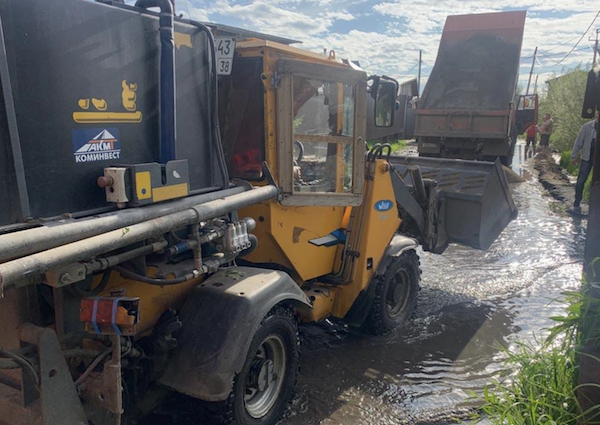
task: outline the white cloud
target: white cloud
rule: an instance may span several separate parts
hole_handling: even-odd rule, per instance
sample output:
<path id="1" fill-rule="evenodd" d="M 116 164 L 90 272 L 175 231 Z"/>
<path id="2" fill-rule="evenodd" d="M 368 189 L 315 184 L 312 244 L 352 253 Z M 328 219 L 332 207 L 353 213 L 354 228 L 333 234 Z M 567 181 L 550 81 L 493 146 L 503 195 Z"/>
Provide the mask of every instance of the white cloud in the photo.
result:
<path id="1" fill-rule="evenodd" d="M 246 4 L 235 4 L 222 0 L 207 8 L 207 15 L 216 14 L 223 15 L 243 21 L 248 28 L 280 36 L 304 40 L 305 38 L 326 33 L 336 20 L 350 21 L 356 18 L 345 10 L 337 8 L 333 10 L 323 10 L 316 13 L 307 14 L 297 10 L 295 1 L 286 0 L 274 1 L 259 0 Z M 316 10 L 322 9 L 315 1 L 312 8 Z"/>
<path id="2" fill-rule="evenodd" d="M 415 74 L 419 48 L 423 50 L 423 74 L 427 76 L 436 59 L 442 28 L 448 15 L 493 12 L 505 10 L 528 10 L 522 54 L 521 72 L 526 74 L 531 64 L 532 54 L 536 46 L 540 47 L 539 63 L 535 65 L 538 73 L 560 72 L 563 66 L 570 67 L 591 61 L 591 50 L 577 50 L 559 66 L 552 68 L 568 51 L 591 21 L 599 7 L 595 0 L 505 0 L 313 0 L 179 0 L 179 8 L 183 8 L 182 2 L 189 1 L 193 6 L 191 13 L 199 19 L 215 21 L 225 19 L 227 24 L 303 41 L 302 48 L 322 53 L 324 48 L 335 50 L 338 56 L 360 61 L 361 65 L 369 71 L 391 75 Z M 587 36 L 579 48 L 588 47 Z"/>

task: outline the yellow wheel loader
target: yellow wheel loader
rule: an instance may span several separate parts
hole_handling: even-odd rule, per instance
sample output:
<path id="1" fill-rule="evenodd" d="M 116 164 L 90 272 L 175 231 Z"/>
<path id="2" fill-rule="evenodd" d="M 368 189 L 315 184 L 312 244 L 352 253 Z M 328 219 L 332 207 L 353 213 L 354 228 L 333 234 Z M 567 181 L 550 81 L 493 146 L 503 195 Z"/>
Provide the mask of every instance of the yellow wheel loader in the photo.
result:
<path id="1" fill-rule="evenodd" d="M 386 77 L 369 76 L 352 62 L 291 47 L 284 39 L 174 17 L 172 0 L 138 0 L 134 6 L 112 1 L 57 0 L 0 0 L 0 366 L 0 423 L 11 425 L 115 425 L 136 423 L 172 393 L 201 404 L 202 410 L 222 423 L 271 425 L 278 421 L 291 398 L 300 363 L 298 321 L 315 322 L 333 316 L 377 335 L 406 323 L 416 303 L 420 274 L 417 247 L 440 254 L 452 242 L 486 250 L 517 213 L 500 164 L 392 156 L 387 144 L 366 149 L 366 120 L 383 127 L 392 125 L 398 84 Z M 374 110 L 366 113 L 367 96 L 373 97 Z"/>

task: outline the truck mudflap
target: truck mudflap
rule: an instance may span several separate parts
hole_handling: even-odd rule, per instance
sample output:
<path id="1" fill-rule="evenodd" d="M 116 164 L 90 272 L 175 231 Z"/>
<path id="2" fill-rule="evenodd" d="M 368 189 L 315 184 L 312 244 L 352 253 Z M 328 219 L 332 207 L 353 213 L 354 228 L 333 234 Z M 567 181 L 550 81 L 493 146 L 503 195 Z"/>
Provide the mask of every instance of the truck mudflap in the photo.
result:
<path id="1" fill-rule="evenodd" d="M 424 246 L 433 252 L 441 253 L 449 243 L 458 243 L 478 249 L 487 249 L 518 214 L 504 171 L 499 159 L 495 163 L 480 161 L 470 161 L 417 157 L 391 156 L 389 160 L 395 171 L 397 181 L 395 187 L 400 208 L 405 208 L 396 188 L 402 183 L 419 205 L 413 205 L 409 215 L 419 222 L 418 214 L 420 206 L 424 217 L 418 226 L 427 240 Z M 411 202 L 405 197 L 407 204 Z"/>

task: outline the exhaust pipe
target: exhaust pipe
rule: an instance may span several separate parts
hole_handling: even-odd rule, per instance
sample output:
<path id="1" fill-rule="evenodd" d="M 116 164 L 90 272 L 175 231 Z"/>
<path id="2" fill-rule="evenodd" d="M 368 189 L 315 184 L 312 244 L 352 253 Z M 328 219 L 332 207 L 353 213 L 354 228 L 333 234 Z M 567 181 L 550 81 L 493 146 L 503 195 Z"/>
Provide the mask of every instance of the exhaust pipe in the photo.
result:
<path id="1" fill-rule="evenodd" d="M 159 21 L 159 27 L 161 47 L 160 68 L 160 130 L 159 163 L 164 164 L 177 158 L 176 131 L 176 92 L 175 69 L 174 24 L 174 11 L 175 5 L 174 0 L 137 0 L 135 6 L 142 8 L 159 7 L 161 11 Z"/>

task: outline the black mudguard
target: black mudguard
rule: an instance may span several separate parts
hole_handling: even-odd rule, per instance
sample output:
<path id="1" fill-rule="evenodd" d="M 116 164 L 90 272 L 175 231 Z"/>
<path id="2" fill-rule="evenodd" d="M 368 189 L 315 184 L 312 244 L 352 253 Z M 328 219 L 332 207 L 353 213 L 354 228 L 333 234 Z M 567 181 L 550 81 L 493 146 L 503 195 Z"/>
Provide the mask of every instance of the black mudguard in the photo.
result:
<path id="1" fill-rule="evenodd" d="M 347 323 L 356 326 L 361 326 L 366 318 L 371 308 L 375 295 L 376 285 L 369 284 L 366 289 L 361 292 L 350 310 L 344 318 Z M 384 274 L 393 258 L 401 255 L 406 251 L 412 249 L 416 249 L 419 245 L 415 239 L 398 234 L 393 237 L 384 254 L 377 268 L 375 276 L 376 277 Z"/>
<path id="2" fill-rule="evenodd" d="M 227 399 L 232 389 L 235 374 L 240 372 L 244 364 L 252 338 L 262 320 L 275 305 L 286 303 L 297 308 L 312 308 L 309 299 L 288 274 L 278 271 L 249 267 L 236 267 L 220 271 L 195 288 L 186 301 L 180 315 L 183 327 L 176 337 L 180 345 L 171 354 L 168 365 L 159 382 L 176 391 L 206 401 L 222 401 Z"/>
<path id="3" fill-rule="evenodd" d="M 399 257 L 403 253 L 408 250 L 412 249 L 416 249 L 419 245 L 417 241 L 413 238 L 402 235 L 396 234 L 392 239 L 386 250 L 382 259 L 378 266 L 376 275 L 383 275 L 387 269 L 391 260 L 395 257 Z"/>

